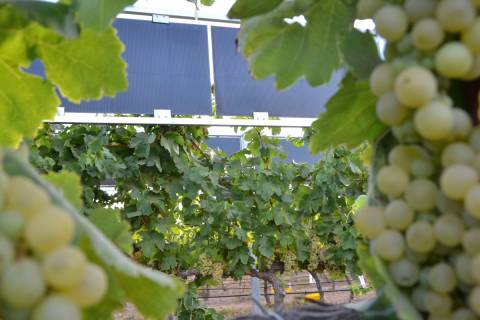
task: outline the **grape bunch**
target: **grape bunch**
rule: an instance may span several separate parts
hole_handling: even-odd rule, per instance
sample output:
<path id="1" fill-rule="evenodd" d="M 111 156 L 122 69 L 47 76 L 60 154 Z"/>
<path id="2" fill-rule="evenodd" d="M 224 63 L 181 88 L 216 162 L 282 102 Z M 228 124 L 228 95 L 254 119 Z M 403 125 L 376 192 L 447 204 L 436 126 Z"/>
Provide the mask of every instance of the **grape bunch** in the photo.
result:
<path id="1" fill-rule="evenodd" d="M 376 188 L 384 197 L 383 205 L 371 204 L 361 208 L 355 217 L 356 228 L 370 241 L 370 250 L 388 264 L 388 272 L 395 283 L 405 291 L 414 305 L 426 319 L 480 319 L 480 127 L 474 127 L 470 113 L 471 105 L 465 92 L 467 87 L 480 77 L 480 17 L 477 11 L 480 7 L 480 0 L 404 0 L 401 5 L 380 0 L 358 0 L 357 15 L 362 19 L 372 18 L 378 34 L 386 40 L 385 62 L 377 66 L 370 75 L 370 89 L 377 98 L 376 113 L 379 121 L 389 126 L 396 142 L 389 151 L 387 164 L 374 173 Z"/>
<path id="2" fill-rule="evenodd" d="M 48 194 L 41 188 L 26 178 L 19 176 L 8 177 L 0 168 L 0 319 L 65 320 L 82 320 L 82 308 L 94 306 L 101 301 L 107 291 L 108 283 L 106 274 L 102 268 L 90 262 L 82 251 L 72 243 L 75 231 L 74 221 L 67 212 L 53 204 Z"/>

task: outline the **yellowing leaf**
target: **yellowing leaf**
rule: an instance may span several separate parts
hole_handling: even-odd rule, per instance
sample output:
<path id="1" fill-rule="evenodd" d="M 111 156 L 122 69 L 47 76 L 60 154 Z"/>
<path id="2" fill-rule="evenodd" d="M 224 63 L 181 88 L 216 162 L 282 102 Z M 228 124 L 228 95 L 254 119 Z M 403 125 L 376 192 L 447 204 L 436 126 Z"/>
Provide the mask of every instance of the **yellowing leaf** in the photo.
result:
<path id="1" fill-rule="evenodd" d="M 60 103 L 52 85 L 39 77 L 27 74 L 11 66 L 4 60 L 0 58 L 0 145 L 16 146 L 20 141 L 23 136 L 32 137 L 42 122 L 42 120 L 53 118 L 56 112 L 56 108 Z"/>
<path id="2" fill-rule="evenodd" d="M 121 57 L 124 47 L 116 35 L 115 29 L 109 28 L 102 33 L 96 33 L 87 29 L 83 30 L 79 39 L 66 40 L 58 43 L 40 42 L 39 50 L 46 72 L 47 78 L 58 87 L 63 96 L 76 103 L 84 99 L 98 99 L 104 96 L 113 96 L 118 92 L 127 89 L 126 64 Z"/>

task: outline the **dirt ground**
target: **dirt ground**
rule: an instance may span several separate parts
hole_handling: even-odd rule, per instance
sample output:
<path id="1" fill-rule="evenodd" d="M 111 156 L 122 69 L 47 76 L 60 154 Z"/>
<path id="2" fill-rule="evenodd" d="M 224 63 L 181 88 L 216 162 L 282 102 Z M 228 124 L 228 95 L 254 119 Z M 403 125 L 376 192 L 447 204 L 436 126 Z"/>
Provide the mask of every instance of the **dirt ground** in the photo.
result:
<path id="1" fill-rule="evenodd" d="M 203 288 L 199 293 L 200 300 L 207 306 L 215 309 L 219 312 L 224 315 L 226 319 L 232 319 L 239 316 L 251 313 L 252 305 L 250 298 L 250 289 L 251 281 L 249 277 L 246 277 L 240 281 L 235 281 L 228 279 L 224 280 L 223 285 L 209 288 Z M 285 286 L 291 289 L 287 289 L 286 304 L 287 308 L 291 308 L 299 306 L 305 303 L 304 295 L 316 291 L 315 284 L 309 282 L 308 274 L 299 273 L 290 275 L 283 279 Z M 334 304 L 350 303 L 351 294 L 349 284 L 344 280 L 331 281 L 323 277 L 322 282 L 322 287 L 325 292 L 325 299 L 327 303 Z M 115 320 L 143 320 L 144 318 L 137 312 L 133 306 L 127 305 L 125 309 L 115 315 Z M 358 296 L 354 296 L 353 301 L 359 301 L 364 299 L 373 297 L 375 294 L 372 290 Z M 264 283 L 260 280 L 261 303 L 266 306 L 263 288 Z M 359 288 L 359 280 L 353 280 L 353 286 Z M 271 287 L 268 287 L 268 292 L 272 294 Z M 272 301 L 274 296 L 270 296 Z"/>

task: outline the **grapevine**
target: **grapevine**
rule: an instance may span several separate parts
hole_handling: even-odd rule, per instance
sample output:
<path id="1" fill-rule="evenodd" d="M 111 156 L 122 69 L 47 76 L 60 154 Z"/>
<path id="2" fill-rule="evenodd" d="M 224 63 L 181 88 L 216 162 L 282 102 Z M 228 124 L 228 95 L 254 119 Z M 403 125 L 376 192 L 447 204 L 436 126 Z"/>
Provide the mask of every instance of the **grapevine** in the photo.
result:
<path id="1" fill-rule="evenodd" d="M 479 78 L 480 18 L 477 14 L 478 1 L 462 0 L 440 0 L 406 1 L 402 4 L 392 4 L 381 1 L 360 0 L 357 5 L 357 16 L 361 18 L 373 18 L 378 34 L 387 41 L 386 61 L 376 67 L 370 75 L 370 90 L 377 98 L 376 112 L 378 120 L 391 128 L 395 141 L 382 143 L 389 143 L 388 161 L 374 173 L 377 196 L 357 212 L 355 221 L 358 231 L 368 239 L 372 253 L 382 260 L 395 284 L 403 288 L 421 317 L 431 319 L 475 319 L 480 316 L 480 233 L 478 227 L 480 216 L 480 191 L 478 159 L 480 127 L 474 127 L 468 111 L 472 107 L 463 99 L 459 99 L 459 88 L 467 87 L 467 82 Z"/>

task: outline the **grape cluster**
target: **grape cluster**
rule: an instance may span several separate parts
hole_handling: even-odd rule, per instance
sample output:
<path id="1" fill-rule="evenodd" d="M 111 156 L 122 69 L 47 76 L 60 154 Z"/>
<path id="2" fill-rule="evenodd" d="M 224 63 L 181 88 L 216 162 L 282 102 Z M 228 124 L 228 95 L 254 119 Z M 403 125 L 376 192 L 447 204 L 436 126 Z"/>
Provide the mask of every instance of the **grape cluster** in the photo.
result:
<path id="1" fill-rule="evenodd" d="M 220 262 L 215 262 L 209 257 L 205 254 L 203 253 L 198 257 L 197 268 L 201 275 L 206 276 L 210 276 L 213 280 L 216 283 L 220 283 L 223 277 L 224 265 Z"/>
<path id="2" fill-rule="evenodd" d="M 309 253 L 308 265 L 307 270 L 309 270 L 316 271 L 322 259 L 323 255 L 323 248 L 322 243 L 319 238 L 320 237 L 314 236 L 310 242 Z"/>
<path id="3" fill-rule="evenodd" d="M 26 178 L 19 176 L 7 177 L 0 168 L 0 319 L 65 320 L 82 320 L 82 308 L 93 306 L 100 302 L 106 293 L 108 284 L 104 270 L 97 265 L 89 262 L 82 250 L 72 244 L 75 231 L 74 221 L 68 213 L 53 204 L 48 194 L 41 188 Z"/>
<path id="4" fill-rule="evenodd" d="M 427 319 L 479 319 L 480 312 L 480 127 L 474 128 L 466 103 L 453 98 L 453 92 L 466 87 L 468 81 L 480 78 L 480 16 L 476 15 L 480 4 L 479 0 L 405 0 L 402 5 L 387 3 L 382 0 L 360 0 L 357 5 L 358 18 L 373 18 L 378 34 L 387 41 L 386 61 L 375 68 L 370 77 L 371 92 L 377 96 L 376 113 L 379 121 L 389 126 L 398 143 L 388 152 L 388 163 L 376 172 L 376 187 L 388 200 L 384 206 L 364 206 L 355 216 L 356 227 L 370 242 L 371 250 L 388 264 L 388 271 L 398 286 L 403 288 L 415 306 Z"/>
<path id="5" fill-rule="evenodd" d="M 288 251 L 284 254 L 283 255 L 282 260 L 284 264 L 284 272 L 289 273 L 294 272 L 298 270 L 298 266 L 297 257 L 294 252 Z"/>

